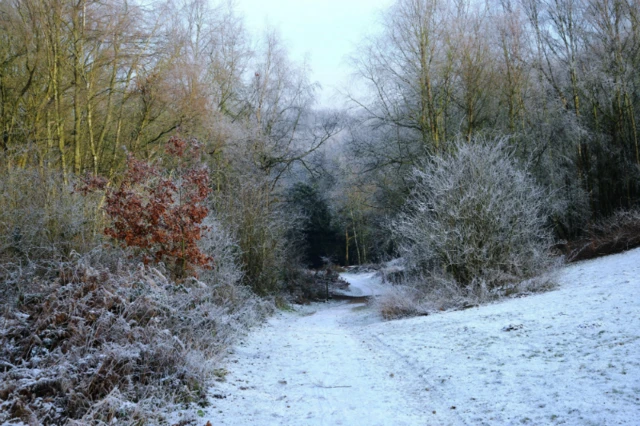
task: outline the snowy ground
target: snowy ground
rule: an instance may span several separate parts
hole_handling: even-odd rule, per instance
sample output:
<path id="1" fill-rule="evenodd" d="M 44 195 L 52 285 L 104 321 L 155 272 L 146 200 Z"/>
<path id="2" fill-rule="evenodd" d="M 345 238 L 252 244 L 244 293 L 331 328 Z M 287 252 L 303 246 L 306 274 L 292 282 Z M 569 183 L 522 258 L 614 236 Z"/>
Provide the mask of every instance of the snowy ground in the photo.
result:
<path id="1" fill-rule="evenodd" d="M 506 301 L 474 309 L 383 323 L 368 307 L 345 302 L 316 305 L 291 313 L 280 313 L 264 327 L 253 332 L 229 357 L 226 380 L 211 389 L 211 406 L 205 410 L 203 420 L 213 424 L 240 425 L 497 425 L 507 424 L 554 425 L 640 425 L 640 249 L 626 253 L 571 265 L 559 274 L 559 288 L 549 293 Z M 375 293 L 381 284 L 368 275 L 346 276 L 363 294 L 370 290 Z"/>
<path id="2" fill-rule="evenodd" d="M 376 272 L 368 272 L 364 273 L 340 273 L 341 278 L 350 283 L 350 286 L 345 290 L 334 290 L 334 294 L 339 294 L 356 297 L 373 296 L 377 296 L 383 294 L 388 288 L 388 286 L 382 283 L 381 276 Z"/>

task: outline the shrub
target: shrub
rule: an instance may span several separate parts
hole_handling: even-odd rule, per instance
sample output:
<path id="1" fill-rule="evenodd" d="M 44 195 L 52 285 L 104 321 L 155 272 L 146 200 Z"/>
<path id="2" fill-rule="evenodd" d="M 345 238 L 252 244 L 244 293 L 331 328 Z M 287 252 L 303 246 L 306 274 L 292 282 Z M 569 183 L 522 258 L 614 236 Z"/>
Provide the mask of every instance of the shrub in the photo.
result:
<path id="1" fill-rule="evenodd" d="M 428 310 L 421 303 L 422 298 L 419 289 L 409 286 L 394 286 L 382 295 L 375 299 L 374 304 L 376 308 L 380 313 L 384 319 L 389 320 L 415 316 L 423 314 L 427 314 Z"/>
<path id="2" fill-rule="evenodd" d="M 552 262 L 549 252 L 552 237 L 546 224 L 545 193 L 526 172 L 522 170 L 503 141 L 477 141 L 473 143 L 459 143 L 453 146 L 453 153 L 433 158 L 414 170 L 412 178 L 413 189 L 400 215 L 391 225 L 401 251 L 413 273 L 427 273 L 432 276 L 443 275 L 452 279 L 461 287 L 472 287 L 477 294 L 501 291 L 520 281 L 541 273 L 551 266 Z"/>
<path id="3" fill-rule="evenodd" d="M 27 170 L 12 170 L 0 176 L 0 257 L 5 261 L 24 263 L 43 260 L 65 260 L 73 253 L 84 253 L 94 248 L 101 238 L 102 216 L 99 211 L 100 196 L 95 194 L 85 197 L 74 191 L 74 182 L 65 183 L 61 174 L 46 170 L 25 169 Z"/>
<path id="4" fill-rule="evenodd" d="M 168 142 L 167 152 L 177 164 L 169 173 L 163 173 L 157 168 L 130 156 L 124 177 L 118 188 L 107 192 L 105 210 L 111 219 L 113 224 L 105 229 L 105 233 L 127 247 L 135 247 L 143 252 L 146 262 L 153 260 L 157 262 L 164 261 L 169 264 L 175 277 L 181 278 L 192 272 L 194 266 L 209 267 L 213 259 L 201 252 L 197 244 L 202 236 L 202 222 L 208 214 L 208 210 L 204 203 L 210 192 L 208 173 L 206 169 L 190 165 L 188 161 L 197 156 L 199 146 L 173 136 Z"/>
<path id="5" fill-rule="evenodd" d="M 233 186 L 225 193 L 217 194 L 214 200 L 217 217 L 237 242 L 240 261 L 244 275 L 242 280 L 260 295 L 272 295 L 283 290 L 285 275 L 290 268 L 301 265 L 300 237 L 299 233 L 301 218 L 294 212 L 286 211 L 283 204 L 271 191 L 269 182 L 261 178 L 247 178 L 246 180 L 233 182 Z"/>
<path id="6" fill-rule="evenodd" d="M 198 244 L 203 253 L 211 258 L 215 259 L 215 267 L 201 271 L 199 278 L 210 286 L 227 285 L 232 284 L 234 285 L 242 283 L 244 276 L 241 263 L 241 250 L 238 243 L 231 233 L 214 214 L 210 214 L 203 222 L 203 231 L 202 238 Z"/>

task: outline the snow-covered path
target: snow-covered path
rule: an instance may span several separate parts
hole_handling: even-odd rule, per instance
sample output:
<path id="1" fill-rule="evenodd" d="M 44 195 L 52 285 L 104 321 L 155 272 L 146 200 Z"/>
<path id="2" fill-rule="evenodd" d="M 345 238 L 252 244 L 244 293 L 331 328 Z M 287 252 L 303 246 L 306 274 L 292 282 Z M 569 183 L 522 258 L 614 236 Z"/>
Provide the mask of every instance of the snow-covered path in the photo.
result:
<path id="1" fill-rule="evenodd" d="M 381 277 L 375 272 L 353 273 L 346 272 L 340 274 L 341 278 L 349 283 L 350 285 L 346 290 L 338 291 L 339 294 L 356 297 L 368 297 L 381 295 L 387 290 L 388 286 L 382 283 Z"/>
<path id="2" fill-rule="evenodd" d="M 211 391 L 211 406 L 207 408 L 203 420 L 226 425 L 480 425 L 522 424 L 607 425 L 640 425 L 640 248 L 626 253 L 568 266 L 559 273 L 559 289 L 544 294 L 510 300 L 474 309 L 383 323 L 367 306 L 344 302 L 314 305 L 295 312 L 280 313 L 235 348 L 228 361 L 226 381 L 218 384 Z M 346 277 L 353 282 L 354 295 L 378 292 L 381 284 L 369 276 Z"/>
<path id="3" fill-rule="evenodd" d="M 390 368 L 386 355 L 379 352 L 354 324 L 371 316 L 364 304 L 352 304 L 344 301 L 325 304 L 317 304 L 294 313 L 281 313 L 235 349 L 230 359 L 226 381 L 216 386 L 215 391 L 221 399 L 215 400 L 209 411 L 218 424 L 237 425 L 423 425 L 427 414 L 434 416 L 433 411 L 441 410 L 445 424 L 457 424 L 455 417 L 438 405 L 428 402 L 428 394 L 414 377 L 414 372 Z M 374 273 L 342 274 L 351 285 L 346 294 L 357 297 L 380 294 L 383 286 Z M 426 398 L 415 398 L 422 393 Z"/>
<path id="4" fill-rule="evenodd" d="M 425 409 L 421 401 L 411 397 L 403 376 L 412 372 L 395 371 L 389 368 L 387 360 L 340 323 L 351 315 L 353 309 L 359 309 L 358 305 L 340 303 L 313 313 L 280 315 L 245 344 L 237 347 L 231 361 L 227 381 L 215 389 L 227 397 L 215 402 L 213 411 L 217 424 L 246 425 L 415 425 L 424 423 Z M 233 366 L 237 362 L 239 369 Z"/>

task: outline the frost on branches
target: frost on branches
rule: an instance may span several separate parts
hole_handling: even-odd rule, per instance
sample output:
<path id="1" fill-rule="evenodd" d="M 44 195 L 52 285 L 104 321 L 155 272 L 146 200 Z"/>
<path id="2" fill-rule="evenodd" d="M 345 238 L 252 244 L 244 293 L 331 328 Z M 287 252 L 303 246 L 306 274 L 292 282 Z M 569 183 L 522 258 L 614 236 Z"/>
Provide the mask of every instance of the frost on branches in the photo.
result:
<path id="1" fill-rule="evenodd" d="M 400 250 L 412 270 L 423 272 L 442 271 L 460 286 L 482 291 L 504 289 L 517 283 L 545 272 L 555 263 L 549 252 L 552 240 L 547 223 L 546 206 L 546 193 L 517 163 L 503 140 L 480 141 L 459 144 L 454 147 L 453 153 L 437 157 L 414 170 L 413 179 L 414 188 L 401 214 L 391 226 L 400 243 Z"/>
<path id="2" fill-rule="evenodd" d="M 105 234 L 120 242 L 124 247 L 131 247 L 141 250 L 145 262 L 165 262 L 178 279 L 192 273 L 195 266 L 211 268 L 213 260 L 199 249 L 197 242 L 201 239 L 204 228 L 202 224 L 208 213 L 208 208 L 203 204 L 210 193 L 208 171 L 199 164 L 199 143 L 172 136 L 167 145 L 166 152 L 170 155 L 173 168 L 169 171 L 159 169 L 155 166 L 129 156 L 127 169 L 119 186 L 107 193 L 105 210 L 112 220 L 111 226 L 105 229 Z"/>

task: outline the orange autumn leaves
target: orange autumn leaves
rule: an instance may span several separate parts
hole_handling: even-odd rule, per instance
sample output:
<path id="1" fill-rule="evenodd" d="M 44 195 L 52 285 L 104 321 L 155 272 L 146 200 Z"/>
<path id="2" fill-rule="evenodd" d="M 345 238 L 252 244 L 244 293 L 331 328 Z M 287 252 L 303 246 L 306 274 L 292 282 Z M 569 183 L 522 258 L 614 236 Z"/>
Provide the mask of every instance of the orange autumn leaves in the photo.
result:
<path id="1" fill-rule="evenodd" d="M 129 155 L 126 170 L 122 180 L 116 188 L 107 190 L 104 210 L 110 216 L 111 224 L 103 231 L 106 235 L 116 240 L 124 247 L 130 247 L 140 250 L 145 263 L 153 262 L 164 262 L 177 279 L 196 273 L 194 267 L 212 268 L 213 259 L 201 251 L 197 244 L 206 228 L 201 224 L 209 212 L 205 202 L 211 191 L 208 170 L 199 163 L 200 147 L 196 140 L 188 141 L 178 137 L 172 137 L 165 148 L 172 166 L 170 171 L 137 159 Z M 99 178 L 86 179 L 81 189 L 86 192 L 86 187 L 100 188 L 102 182 Z"/>

